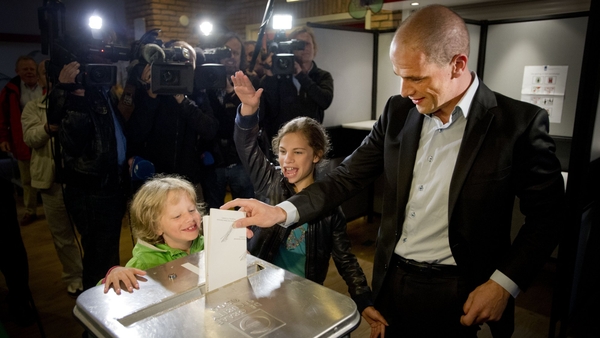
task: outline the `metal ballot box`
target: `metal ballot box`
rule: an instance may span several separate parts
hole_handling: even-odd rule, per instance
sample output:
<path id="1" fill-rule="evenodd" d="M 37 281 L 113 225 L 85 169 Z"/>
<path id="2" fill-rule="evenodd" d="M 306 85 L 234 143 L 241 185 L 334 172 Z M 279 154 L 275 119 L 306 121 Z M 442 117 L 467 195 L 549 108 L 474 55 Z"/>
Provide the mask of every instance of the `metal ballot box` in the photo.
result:
<path id="1" fill-rule="evenodd" d="M 87 290 L 77 298 L 74 315 L 87 329 L 98 337 L 161 337 L 283 337 L 341 337 L 347 335 L 360 324 L 360 315 L 354 302 L 349 297 L 291 273 L 253 256 L 247 254 L 248 276 L 211 292 L 205 292 L 203 251 L 148 270 L 144 281 L 140 281 L 140 289 L 131 293 L 123 292 L 117 296 L 112 289 L 107 295 L 103 293 L 103 285 Z"/>

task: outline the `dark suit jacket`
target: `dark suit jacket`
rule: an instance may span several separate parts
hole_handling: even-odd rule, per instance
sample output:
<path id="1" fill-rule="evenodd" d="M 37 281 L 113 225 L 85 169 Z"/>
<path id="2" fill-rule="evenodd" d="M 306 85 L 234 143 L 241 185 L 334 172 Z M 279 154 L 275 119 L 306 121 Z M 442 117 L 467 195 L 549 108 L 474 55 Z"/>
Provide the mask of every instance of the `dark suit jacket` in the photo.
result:
<path id="1" fill-rule="evenodd" d="M 454 172 L 440 172 L 439 175 L 452 175 L 448 202 L 449 218 L 449 244 L 457 264 L 474 288 L 488 280 L 492 273 L 498 268 L 524 291 L 557 244 L 557 235 L 563 209 L 564 187 L 560 164 L 555 154 L 555 143 L 548 134 L 549 121 L 547 112 L 539 107 L 512 99 L 493 92 L 481 82 L 471 105 Z M 374 298 L 378 296 L 396 244 L 401 234 L 420 134 L 424 116 L 419 113 L 410 100 L 394 95 L 388 101 L 385 110 L 359 148 L 326 178 L 315 183 L 289 199 L 298 209 L 301 223 L 316 218 L 324 210 L 331 209 L 369 185 L 383 173 L 385 180 L 382 216 L 374 261 L 373 286 Z M 510 235 L 512 212 L 515 196 L 520 197 L 520 210 L 527 218 L 512 245 Z"/>

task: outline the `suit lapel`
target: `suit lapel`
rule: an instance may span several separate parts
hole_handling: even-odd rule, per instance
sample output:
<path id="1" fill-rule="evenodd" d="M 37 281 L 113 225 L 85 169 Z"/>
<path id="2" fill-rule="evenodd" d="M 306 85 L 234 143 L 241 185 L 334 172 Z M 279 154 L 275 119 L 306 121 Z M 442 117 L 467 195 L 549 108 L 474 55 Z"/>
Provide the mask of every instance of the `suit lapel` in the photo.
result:
<path id="1" fill-rule="evenodd" d="M 467 124 L 465 130 L 450 184 L 449 195 L 448 216 L 450 221 L 452 218 L 452 213 L 458 197 L 467 176 L 484 141 L 494 116 L 490 108 L 496 106 L 495 96 L 491 91 L 480 82 L 480 86 L 473 100 L 467 120 Z"/>

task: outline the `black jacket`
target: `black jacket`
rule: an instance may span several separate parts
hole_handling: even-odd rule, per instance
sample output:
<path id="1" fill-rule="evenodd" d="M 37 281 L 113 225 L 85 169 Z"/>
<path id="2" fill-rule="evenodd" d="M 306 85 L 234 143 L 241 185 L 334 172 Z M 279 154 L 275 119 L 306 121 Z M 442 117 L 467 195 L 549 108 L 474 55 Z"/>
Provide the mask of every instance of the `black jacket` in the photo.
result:
<path id="1" fill-rule="evenodd" d="M 100 89 L 87 89 L 84 97 L 75 95 L 56 87 L 50 95 L 64 98 L 64 104 L 61 108 L 64 114 L 59 132 L 59 140 L 63 149 L 65 172 L 65 183 L 74 184 L 83 189 L 97 190 L 102 189 L 115 189 L 122 188 L 126 179 L 124 166 L 118 165 L 117 142 L 115 134 L 115 123 L 122 124 L 120 114 L 115 110 L 116 121 L 113 117 L 110 105 L 116 107 L 111 100 L 101 93 Z"/>
<path id="2" fill-rule="evenodd" d="M 276 75 L 272 76 L 264 76 L 260 83 L 260 87 L 264 89 L 260 118 L 261 122 L 261 127 L 265 128 L 269 141 L 276 134 L 281 126 L 294 118 L 301 116 L 305 116 L 310 117 L 322 123 L 324 118 L 324 111 L 331 105 L 333 98 L 333 79 L 330 73 L 317 67 L 316 63 L 313 62 L 313 66 L 308 74 L 301 73 L 294 76 L 300 84 L 300 88 L 299 92 L 294 84 L 291 76 Z"/>
<path id="3" fill-rule="evenodd" d="M 346 220 L 339 206 L 321 217 L 308 221 L 308 228 L 306 235 L 306 278 L 320 284 L 325 280 L 330 260 L 332 256 L 338 271 L 348 286 L 350 295 L 356 303 L 360 313 L 368 306 L 372 305 L 371 300 L 371 292 L 364 274 L 354 254 L 351 253 L 350 240 L 346 231 Z M 253 126 L 249 129 L 244 129 L 236 121 L 234 137 L 236 147 L 242 162 L 250 176 L 254 186 L 257 197 L 267 203 L 274 205 L 285 200 L 294 194 L 293 186 L 283 176 L 280 168 L 270 163 L 259 147 L 257 142 L 258 126 L 258 119 L 256 114 L 250 117 L 243 118 Z M 251 254 L 272 263 L 277 254 L 281 244 L 285 242 L 294 226 L 286 228 L 277 226 L 266 228 L 253 227 L 254 236 L 248 240 L 248 249 Z"/>
<path id="4" fill-rule="evenodd" d="M 139 156 L 153 163 L 157 173 L 178 174 L 186 177 L 193 182 L 199 182 L 199 171 L 201 164 L 201 144 L 205 142 L 212 142 L 218 129 L 218 122 L 207 103 L 199 108 L 192 100 L 185 98 L 180 105 L 172 95 L 158 95 L 156 99 L 149 97 L 145 91 L 138 89 L 135 100 L 135 108 L 127 124 L 128 146 L 128 157 Z"/>

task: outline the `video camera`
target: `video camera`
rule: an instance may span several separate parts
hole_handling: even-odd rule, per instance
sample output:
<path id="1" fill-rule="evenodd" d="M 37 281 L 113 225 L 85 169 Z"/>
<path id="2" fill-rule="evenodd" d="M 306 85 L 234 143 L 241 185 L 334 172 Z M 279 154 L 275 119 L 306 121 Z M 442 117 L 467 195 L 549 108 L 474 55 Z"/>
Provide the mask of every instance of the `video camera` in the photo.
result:
<path id="1" fill-rule="evenodd" d="M 278 41 L 276 39 L 269 44 L 269 52 L 274 54 L 272 58 L 272 64 L 271 69 L 274 75 L 293 75 L 295 72 L 295 58 L 293 52 L 297 50 L 304 50 L 305 46 L 305 42 L 301 40 L 293 39 L 285 41 Z"/>
<path id="2" fill-rule="evenodd" d="M 117 67 L 110 63 L 122 60 L 129 60 L 129 48 L 110 44 L 104 44 L 100 41 L 90 39 L 89 41 L 80 41 L 73 39 L 66 38 L 55 41 L 52 46 L 48 72 L 50 78 L 57 79 L 64 65 L 68 64 L 74 61 L 80 62 L 80 71 L 75 80 L 76 83 L 84 87 L 105 87 L 109 88 L 116 84 L 117 78 Z"/>
<path id="3" fill-rule="evenodd" d="M 154 29 L 144 34 L 142 38 L 134 43 L 132 50 L 132 57 L 140 61 L 137 67 L 141 67 L 137 76 L 141 75 L 141 69 L 147 64 L 152 64 L 151 87 L 154 94 L 183 94 L 192 95 L 195 89 L 224 88 L 226 77 L 224 66 L 219 64 L 220 60 L 231 56 L 231 52 L 227 47 L 202 50 L 197 49 L 195 62 L 196 66 L 195 72 L 191 57 L 194 52 L 183 46 L 173 46 L 173 42 L 163 44 L 162 40 L 157 38 L 161 29 Z"/>
<path id="4" fill-rule="evenodd" d="M 227 47 L 217 47 L 215 48 L 208 48 L 203 50 L 204 59 L 202 60 L 200 54 L 198 57 L 197 67 L 194 81 L 197 89 L 220 89 L 226 87 L 227 76 L 225 66 L 220 63 L 222 59 L 231 58 L 231 50 Z"/>

